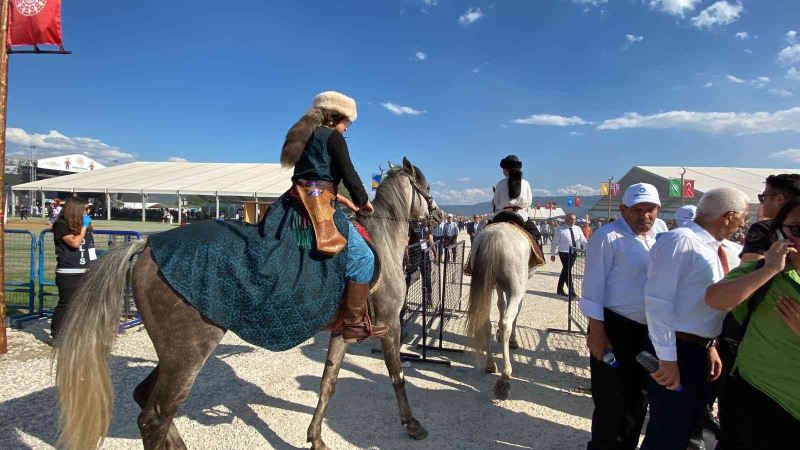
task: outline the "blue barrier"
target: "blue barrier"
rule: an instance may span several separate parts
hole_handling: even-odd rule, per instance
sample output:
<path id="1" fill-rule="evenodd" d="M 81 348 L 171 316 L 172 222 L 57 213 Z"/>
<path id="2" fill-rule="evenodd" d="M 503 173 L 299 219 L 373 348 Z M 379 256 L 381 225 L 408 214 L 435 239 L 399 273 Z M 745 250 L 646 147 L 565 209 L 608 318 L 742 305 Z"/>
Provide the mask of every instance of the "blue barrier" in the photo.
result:
<path id="1" fill-rule="evenodd" d="M 29 230 L 6 229 L 4 237 L 5 247 L 5 281 L 6 305 L 13 307 L 26 306 L 27 313 L 14 315 L 9 318 L 12 327 L 19 327 L 22 322 L 35 319 L 39 317 L 35 310 L 35 264 L 36 240 L 34 235 Z M 14 262 L 27 260 L 27 267 L 16 267 Z M 20 296 L 14 294 L 25 294 Z"/>
<path id="2" fill-rule="evenodd" d="M 37 317 L 52 316 L 52 309 L 48 307 L 47 297 L 58 297 L 58 291 L 53 289 L 56 285 L 54 278 L 50 279 L 47 275 L 54 276 L 56 264 L 55 259 L 55 245 L 52 238 L 46 239 L 47 234 L 52 234 L 52 230 L 46 229 L 41 232 L 38 239 L 39 257 L 38 277 L 39 283 L 38 310 Z M 100 257 L 116 245 L 125 244 L 143 237 L 141 233 L 134 231 L 102 230 L 93 230 L 95 245 L 98 257 Z M 134 311 L 130 287 L 129 285 L 125 295 L 126 299 L 121 313 L 130 319 L 121 323 L 118 328 L 119 332 L 140 324 L 141 320 Z"/>

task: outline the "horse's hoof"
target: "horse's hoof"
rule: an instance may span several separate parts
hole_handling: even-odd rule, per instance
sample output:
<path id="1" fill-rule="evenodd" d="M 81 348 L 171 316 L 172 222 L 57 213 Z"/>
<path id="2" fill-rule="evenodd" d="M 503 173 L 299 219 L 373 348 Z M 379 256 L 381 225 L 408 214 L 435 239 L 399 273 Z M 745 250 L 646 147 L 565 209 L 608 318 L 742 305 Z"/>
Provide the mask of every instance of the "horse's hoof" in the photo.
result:
<path id="1" fill-rule="evenodd" d="M 311 450 L 332 450 L 320 439 L 315 439 L 317 440 L 313 440 L 311 446 Z"/>
<path id="2" fill-rule="evenodd" d="M 485 367 L 485 372 L 491 374 L 497 373 L 498 371 L 497 367 L 493 361 Z"/>
<path id="3" fill-rule="evenodd" d="M 412 419 L 412 420 L 404 425 L 405 429 L 409 436 L 416 440 L 423 440 L 428 436 L 428 432 L 424 428 L 416 419 Z"/>
<path id="4" fill-rule="evenodd" d="M 496 382 L 494 390 L 496 397 L 500 400 L 507 400 L 509 396 L 510 392 L 510 381 L 502 378 Z"/>
<path id="5" fill-rule="evenodd" d="M 519 347 L 518 343 L 514 340 L 513 340 L 509 342 L 509 349 L 515 350 L 519 348 Z"/>

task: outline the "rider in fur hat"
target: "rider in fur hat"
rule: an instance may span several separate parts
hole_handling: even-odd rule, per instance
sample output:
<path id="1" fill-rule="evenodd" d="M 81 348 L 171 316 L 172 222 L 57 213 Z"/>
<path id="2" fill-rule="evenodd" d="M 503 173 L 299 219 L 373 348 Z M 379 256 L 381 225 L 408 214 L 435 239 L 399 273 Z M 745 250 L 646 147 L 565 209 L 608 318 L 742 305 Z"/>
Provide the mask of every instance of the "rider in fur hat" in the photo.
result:
<path id="1" fill-rule="evenodd" d="M 312 106 L 288 132 L 280 157 L 282 166 L 295 168 L 292 180 L 295 185 L 295 191 L 303 190 L 303 195 L 309 195 L 303 201 L 315 227 L 315 234 L 319 248 L 321 232 L 334 232 L 331 227 L 321 230 L 314 214 L 320 214 L 318 208 L 308 206 L 320 192 L 313 189 L 331 190 L 335 196 L 338 185 L 343 182 L 351 196 L 355 209 L 371 213 L 373 208 L 361 181 L 351 162 L 348 147 L 343 135 L 358 116 L 355 100 L 336 91 L 327 91 L 319 94 L 314 98 Z M 333 334 L 342 334 L 345 342 L 359 342 L 369 337 L 384 335 L 389 328 L 372 326 L 368 318 L 367 298 L 375 264 L 373 253 L 359 233 L 349 223 L 349 231 L 346 236 L 347 261 L 345 294 Z M 333 202 L 335 211 L 341 214 L 338 202 Z"/>

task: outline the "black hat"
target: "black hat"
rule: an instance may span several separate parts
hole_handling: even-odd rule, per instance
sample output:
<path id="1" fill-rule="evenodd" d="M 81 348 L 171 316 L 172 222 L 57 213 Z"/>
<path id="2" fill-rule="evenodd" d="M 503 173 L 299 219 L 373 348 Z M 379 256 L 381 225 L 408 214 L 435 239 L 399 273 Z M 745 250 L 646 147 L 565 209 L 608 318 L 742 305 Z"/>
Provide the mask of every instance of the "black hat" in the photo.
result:
<path id="1" fill-rule="evenodd" d="M 500 167 L 504 169 L 522 169 L 522 163 L 516 155 L 509 155 L 502 159 L 500 163 Z"/>

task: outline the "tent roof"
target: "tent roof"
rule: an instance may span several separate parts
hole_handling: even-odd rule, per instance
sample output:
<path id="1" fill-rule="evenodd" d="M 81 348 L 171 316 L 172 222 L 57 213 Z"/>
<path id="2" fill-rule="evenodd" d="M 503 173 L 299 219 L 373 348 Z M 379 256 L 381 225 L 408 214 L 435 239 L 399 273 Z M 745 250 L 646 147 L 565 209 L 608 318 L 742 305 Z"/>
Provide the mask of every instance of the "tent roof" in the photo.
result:
<path id="1" fill-rule="evenodd" d="M 763 191 L 765 178 L 770 175 L 782 173 L 791 173 L 800 174 L 800 170 L 796 169 L 762 168 L 711 167 L 710 167 L 685 167 L 686 171 L 684 179 L 695 180 L 695 190 L 701 193 L 720 187 L 733 187 L 739 189 L 747 195 L 752 203 L 758 203 L 757 195 Z M 665 179 L 680 177 L 683 167 L 667 166 L 635 166 L 643 170 Z"/>
<path id="2" fill-rule="evenodd" d="M 548 210 L 543 208 L 538 209 L 533 205 L 529 210 L 531 218 L 539 220 L 544 219 L 554 218 L 566 216 L 564 210 L 560 207 L 555 208 L 552 213 Z"/>
<path id="3" fill-rule="evenodd" d="M 135 162 L 127 164 L 99 169 L 93 171 L 51 178 L 12 186 L 13 191 L 51 191 L 85 193 L 129 193 L 152 194 L 217 195 L 222 197 L 277 198 L 291 186 L 292 170 L 283 168 L 277 163 L 202 163 L 180 162 Z"/>

